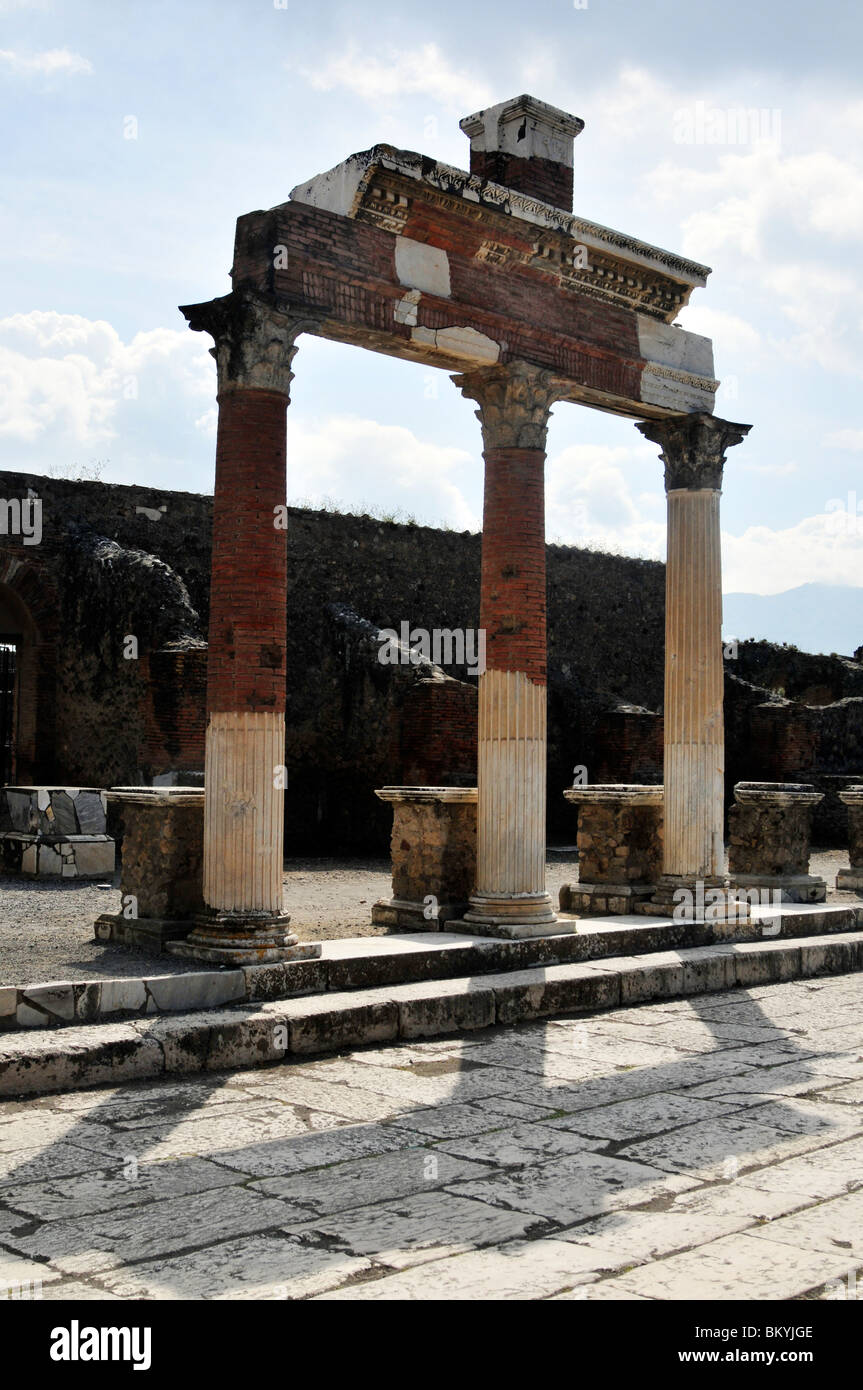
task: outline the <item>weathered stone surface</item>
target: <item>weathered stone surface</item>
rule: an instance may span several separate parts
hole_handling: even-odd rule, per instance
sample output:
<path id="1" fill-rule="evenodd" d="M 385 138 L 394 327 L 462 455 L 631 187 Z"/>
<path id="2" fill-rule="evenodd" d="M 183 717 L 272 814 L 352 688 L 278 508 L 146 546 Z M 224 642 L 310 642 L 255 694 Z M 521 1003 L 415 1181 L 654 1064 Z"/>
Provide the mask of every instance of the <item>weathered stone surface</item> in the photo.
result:
<path id="1" fill-rule="evenodd" d="M 138 917 L 182 921 L 187 920 L 203 909 L 202 885 L 203 843 L 203 790 L 192 788 L 114 788 L 109 794 L 112 804 L 120 808 L 124 825 L 123 857 L 121 885 L 122 894 L 136 897 Z"/>
<path id="2" fill-rule="evenodd" d="M 393 820 L 391 843 L 393 900 L 374 905 L 373 920 L 418 930 L 439 930 L 449 919 L 463 916 L 476 880 L 477 793 L 475 788 L 432 788 L 386 787 L 376 792 L 378 798 L 393 805 Z M 432 911 L 428 910 L 428 898 L 433 898 Z"/>

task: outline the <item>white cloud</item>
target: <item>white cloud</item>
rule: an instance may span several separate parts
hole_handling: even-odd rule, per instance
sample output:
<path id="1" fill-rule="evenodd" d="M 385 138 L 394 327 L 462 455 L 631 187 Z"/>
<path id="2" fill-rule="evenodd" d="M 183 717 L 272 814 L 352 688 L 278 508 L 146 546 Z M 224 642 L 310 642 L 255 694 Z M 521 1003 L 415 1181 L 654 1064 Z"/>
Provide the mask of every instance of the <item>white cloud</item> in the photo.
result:
<path id="1" fill-rule="evenodd" d="M 488 86 L 473 73 L 452 66 L 436 44 L 428 43 L 417 48 L 401 50 L 391 47 L 382 58 L 379 49 L 364 52 L 354 45 L 313 70 L 301 69 L 303 75 L 315 90 L 331 91 L 337 88 L 349 91 L 372 105 L 381 106 L 403 97 L 426 96 L 446 107 L 458 110 L 461 114 L 488 104 L 492 98 Z"/>
<path id="2" fill-rule="evenodd" d="M 89 60 L 66 49 L 54 49 L 30 54 L 26 54 L 9 50 L 0 50 L 0 61 L 13 71 L 22 75 L 37 75 L 53 76 L 58 74 L 77 75 L 91 75 L 94 68 Z"/>
<path id="3" fill-rule="evenodd" d="M 575 445 L 550 458 L 547 469 L 547 534 L 550 539 L 568 544 L 593 545 L 612 551 L 651 558 L 663 558 L 665 539 L 665 504 L 661 486 L 661 468 L 652 447 L 635 445 L 625 447 Z M 647 455 L 655 466 L 656 490 L 643 492 L 634 497 L 624 472 L 625 465 L 643 460 Z"/>
<path id="4" fill-rule="evenodd" d="M 855 512 L 856 496 L 851 499 L 832 499 L 836 509 L 806 518 L 793 526 L 775 530 L 765 526 L 750 527 L 740 536 L 723 534 L 723 587 L 728 592 L 772 594 L 810 582 L 814 583 L 859 586 L 863 562 L 863 513 Z"/>
<path id="5" fill-rule="evenodd" d="M 711 338 L 717 351 L 727 352 L 749 359 L 756 356 L 761 345 L 761 336 L 757 329 L 738 315 L 696 303 L 684 307 L 678 316 L 682 325 L 689 331 Z"/>
<path id="6" fill-rule="evenodd" d="M 61 452 L 73 447 L 102 445 L 117 435 L 121 413 L 131 407 L 152 409 L 156 401 L 177 390 L 198 397 L 214 393 L 214 369 L 203 339 L 182 330 L 157 329 L 137 334 L 126 344 L 108 322 L 52 312 L 36 311 L 0 319 L 0 437 L 29 444 L 52 439 Z"/>
<path id="7" fill-rule="evenodd" d="M 852 451 L 863 451 L 863 430 L 845 429 L 843 430 L 835 431 L 827 435 L 823 442 L 825 447 L 837 448 Z"/>
<path id="8" fill-rule="evenodd" d="M 446 523 L 458 529 L 479 530 L 480 519 L 470 506 L 459 484 L 467 466 L 473 465 L 473 455 L 459 448 L 440 446 L 420 440 L 410 429 L 351 416 L 338 416 L 320 420 L 295 416 L 291 410 L 288 417 L 289 496 L 296 501 L 319 506 L 331 500 L 355 510 L 369 508 L 410 513 L 426 524 Z"/>

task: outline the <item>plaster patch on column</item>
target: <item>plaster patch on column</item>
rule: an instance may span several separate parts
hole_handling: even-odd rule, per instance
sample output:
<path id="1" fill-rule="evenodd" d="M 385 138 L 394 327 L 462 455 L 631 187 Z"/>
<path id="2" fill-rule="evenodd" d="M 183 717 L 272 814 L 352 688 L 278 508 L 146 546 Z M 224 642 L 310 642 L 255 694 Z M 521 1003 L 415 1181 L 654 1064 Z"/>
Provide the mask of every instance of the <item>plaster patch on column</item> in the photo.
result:
<path id="1" fill-rule="evenodd" d="M 420 290 L 411 290 L 395 304 L 394 313 L 394 319 L 396 323 L 412 326 L 417 324 L 418 307 L 421 297 Z"/>
<path id="2" fill-rule="evenodd" d="M 449 265 L 447 253 L 443 249 L 402 236 L 395 243 L 395 263 L 397 276 L 401 284 L 441 297 L 450 297 L 451 291 Z"/>
<path id="3" fill-rule="evenodd" d="M 468 326 L 460 326 L 436 330 L 416 326 L 411 333 L 412 340 L 446 352 L 451 356 L 462 357 L 475 362 L 486 363 L 498 362 L 500 354 L 500 344 L 487 336 Z"/>

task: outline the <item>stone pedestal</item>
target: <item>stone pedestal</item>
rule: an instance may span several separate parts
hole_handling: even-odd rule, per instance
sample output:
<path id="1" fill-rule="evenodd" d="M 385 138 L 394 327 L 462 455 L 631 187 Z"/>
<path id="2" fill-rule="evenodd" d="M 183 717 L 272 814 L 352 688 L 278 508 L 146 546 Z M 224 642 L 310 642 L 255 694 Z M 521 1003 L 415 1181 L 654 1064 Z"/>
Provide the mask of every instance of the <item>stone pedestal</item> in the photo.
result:
<path id="1" fill-rule="evenodd" d="M 840 890 L 863 893 L 863 784 L 848 787 L 839 793 L 840 799 L 848 809 L 849 849 L 850 868 L 838 871 L 836 887 Z"/>
<path id="2" fill-rule="evenodd" d="M 476 855 L 477 792 L 475 788 L 432 787 L 384 787 L 375 794 L 393 807 L 393 826 L 391 842 L 393 897 L 376 902 L 371 913 L 373 923 L 408 931 L 441 930 L 450 921 L 464 916 L 475 880 Z"/>
<path id="3" fill-rule="evenodd" d="M 637 903 L 651 898 L 662 869 L 663 809 L 663 787 L 656 785 L 617 785 L 575 786 L 564 791 L 564 797 L 578 809 L 577 841 L 579 858 L 579 879 L 577 883 L 561 885 L 560 910 L 582 914 L 623 914 L 633 912 Z"/>
<path id="4" fill-rule="evenodd" d="M 204 789 L 179 787 L 149 788 L 112 788 L 108 794 L 109 807 L 118 811 L 124 827 L 121 879 L 121 911 L 116 914 L 102 914 L 95 923 L 97 940 L 111 940 L 161 951 L 166 942 L 186 936 L 193 926 L 193 918 L 203 910 L 202 881 L 204 805 Z"/>
<path id="5" fill-rule="evenodd" d="M 36 877 L 81 878 L 112 878 L 115 866 L 115 842 L 107 833 L 105 794 L 101 789 L 42 786 L 6 786 L 0 789 L 0 867 L 7 871 Z"/>
<path id="6" fill-rule="evenodd" d="M 729 877 L 740 888 L 763 892 L 767 902 L 820 902 L 826 900 L 826 882 L 809 874 L 811 826 L 813 811 L 823 798 L 810 784 L 740 782 L 735 787 L 735 803 L 729 812 Z"/>

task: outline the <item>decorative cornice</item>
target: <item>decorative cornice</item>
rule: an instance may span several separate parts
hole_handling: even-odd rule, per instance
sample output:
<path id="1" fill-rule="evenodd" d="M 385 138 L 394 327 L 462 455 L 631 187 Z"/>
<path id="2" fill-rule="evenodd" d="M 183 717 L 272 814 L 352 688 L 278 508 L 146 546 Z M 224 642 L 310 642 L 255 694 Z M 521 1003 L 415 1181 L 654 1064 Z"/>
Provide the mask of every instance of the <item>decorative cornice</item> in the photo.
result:
<path id="1" fill-rule="evenodd" d="M 503 448 L 517 448 L 545 450 L 548 422 L 552 405 L 566 394 L 560 383 L 550 372 L 519 361 L 505 366 L 491 366 L 452 376 L 453 381 L 466 397 L 477 402 L 481 408 L 475 412 L 482 428 L 484 451 Z"/>
<path id="2" fill-rule="evenodd" d="M 290 368 L 297 350 L 296 339 L 303 331 L 314 331 L 319 324 L 307 314 L 295 313 L 288 307 L 279 307 L 246 292 L 238 292 L 201 304 L 180 307 L 191 329 L 210 333 L 215 345 L 210 351 L 218 365 L 218 394 L 237 389 L 256 389 L 274 392 L 289 398 L 293 374 Z"/>
<path id="3" fill-rule="evenodd" d="M 665 465 L 665 486 L 667 492 L 678 490 L 721 490 L 724 463 L 727 449 L 743 440 L 752 426 L 728 422 L 704 412 L 691 413 L 637 423 L 637 428 L 648 439 L 660 446 L 660 455 Z"/>

